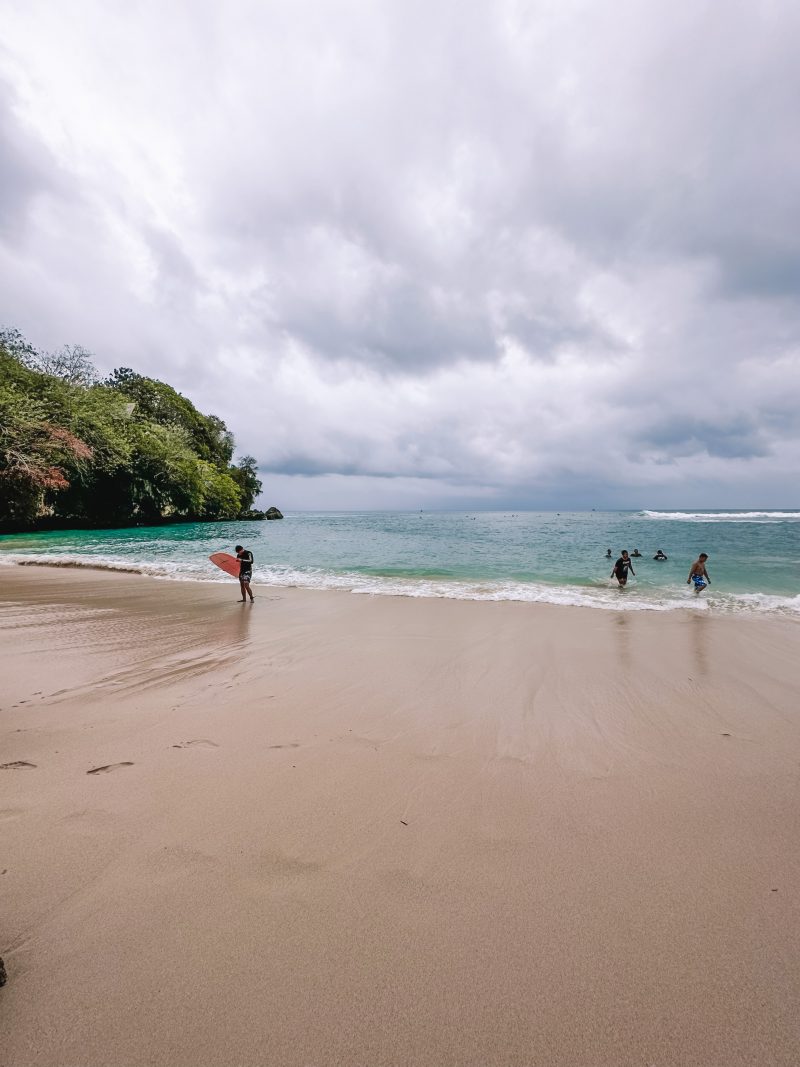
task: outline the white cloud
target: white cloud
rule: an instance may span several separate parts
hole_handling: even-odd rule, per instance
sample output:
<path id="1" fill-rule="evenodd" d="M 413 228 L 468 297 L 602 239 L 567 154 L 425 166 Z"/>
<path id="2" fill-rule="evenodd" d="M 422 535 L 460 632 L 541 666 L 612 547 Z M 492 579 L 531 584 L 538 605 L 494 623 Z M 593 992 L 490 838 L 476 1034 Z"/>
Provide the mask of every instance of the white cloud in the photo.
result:
<path id="1" fill-rule="evenodd" d="M 102 369 L 124 364 L 164 378 L 225 419 L 293 506 L 482 504 L 783 505 L 798 463 L 798 433 L 800 240 L 794 221 L 800 162 L 794 110 L 800 76 L 793 52 L 800 14 L 786 5 L 703 7 L 684 0 L 659 10 L 628 0 L 612 7 L 568 2 L 368 5 L 359 2 L 108 4 L 5 3 L 1 85 L 0 317 L 45 348 L 76 341 L 96 351 Z"/>

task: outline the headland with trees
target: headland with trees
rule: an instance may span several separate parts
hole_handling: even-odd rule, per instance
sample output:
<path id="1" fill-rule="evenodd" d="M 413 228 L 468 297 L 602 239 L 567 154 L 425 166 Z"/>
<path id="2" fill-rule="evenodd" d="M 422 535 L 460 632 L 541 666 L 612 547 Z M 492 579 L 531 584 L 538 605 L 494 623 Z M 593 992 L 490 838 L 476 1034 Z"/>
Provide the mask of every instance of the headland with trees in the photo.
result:
<path id="1" fill-rule="evenodd" d="M 220 417 L 203 414 L 172 386 L 123 367 L 101 379 L 88 352 L 79 346 L 67 346 L 56 352 L 37 351 L 17 330 L 0 330 L 0 533 L 73 527 L 118 527 L 175 522 L 265 518 L 252 507 L 261 489 L 255 458 L 246 455 L 234 462 L 235 439 Z"/>

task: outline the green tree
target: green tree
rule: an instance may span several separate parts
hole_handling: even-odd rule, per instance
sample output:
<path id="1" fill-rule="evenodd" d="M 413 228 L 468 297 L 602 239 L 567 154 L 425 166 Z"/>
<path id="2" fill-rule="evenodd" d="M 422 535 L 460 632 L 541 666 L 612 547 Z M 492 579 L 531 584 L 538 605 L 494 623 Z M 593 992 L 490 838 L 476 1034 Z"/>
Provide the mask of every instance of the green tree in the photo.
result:
<path id="1" fill-rule="evenodd" d="M 92 456 L 92 448 L 68 428 L 54 419 L 43 397 L 28 396 L 22 386 L 36 384 L 37 374 L 20 365 L 6 350 L 0 349 L 0 520 L 29 521 L 49 510 L 49 498 L 55 493 L 68 487 L 70 471 L 85 469 Z"/>
<path id="2" fill-rule="evenodd" d="M 28 365 L 37 358 L 38 354 L 36 350 L 21 333 L 18 329 L 5 327 L 0 329 L 0 349 L 23 365 Z"/>
<path id="3" fill-rule="evenodd" d="M 232 519 L 238 517 L 244 509 L 240 490 L 231 473 L 222 471 L 210 464 L 204 463 L 204 512 L 209 518 L 222 519 Z"/>
<path id="4" fill-rule="evenodd" d="M 221 418 L 200 413 L 191 402 L 168 385 L 122 367 L 100 383 L 88 353 L 78 346 L 66 347 L 55 353 L 38 353 L 17 330 L 0 331 L 0 524 L 7 526 L 34 525 L 42 520 L 80 525 L 118 525 L 187 519 L 232 519 L 249 510 L 260 488 L 255 460 L 248 456 L 231 466 L 234 440 Z"/>
<path id="5" fill-rule="evenodd" d="M 247 511 L 252 510 L 255 499 L 262 490 L 262 483 L 259 479 L 257 462 L 254 457 L 248 455 L 241 458 L 238 463 L 230 468 L 231 476 L 239 488 L 241 499 L 242 510 Z"/>
<path id="6" fill-rule="evenodd" d="M 214 415 L 206 416 L 200 413 L 191 402 L 166 383 L 143 376 L 128 368 L 117 368 L 103 383 L 123 394 L 136 404 L 137 415 L 162 425 L 180 427 L 188 433 L 193 447 L 200 457 L 218 465 L 225 466 L 230 463 L 233 453 L 233 438 L 223 421 Z"/>

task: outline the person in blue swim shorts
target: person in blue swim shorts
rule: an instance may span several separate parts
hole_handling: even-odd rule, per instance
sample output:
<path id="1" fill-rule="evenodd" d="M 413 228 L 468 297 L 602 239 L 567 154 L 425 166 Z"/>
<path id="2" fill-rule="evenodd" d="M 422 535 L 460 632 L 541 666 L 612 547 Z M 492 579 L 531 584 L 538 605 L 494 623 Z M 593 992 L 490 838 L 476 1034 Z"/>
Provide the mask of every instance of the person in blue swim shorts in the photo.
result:
<path id="1" fill-rule="evenodd" d="M 695 592 L 700 593 L 711 583 L 706 568 L 706 562 L 709 556 L 705 553 L 701 553 L 698 558 L 692 565 L 687 580 L 687 584 L 694 584 Z"/>

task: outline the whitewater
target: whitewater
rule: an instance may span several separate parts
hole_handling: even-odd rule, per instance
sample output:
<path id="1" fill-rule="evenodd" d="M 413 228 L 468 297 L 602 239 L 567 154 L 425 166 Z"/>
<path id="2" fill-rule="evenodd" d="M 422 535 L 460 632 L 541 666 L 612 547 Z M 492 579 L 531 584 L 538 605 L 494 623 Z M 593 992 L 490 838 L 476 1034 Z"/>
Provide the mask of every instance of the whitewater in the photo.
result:
<path id="1" fill-rule="evenodd" d="M 140 573 L 164 580 L 222 582 L 231 580 L 207 561 L 208 554 L 242 543 L 255 554 L 254 583 L 269 586 L 344 590 L 359 594 L 534 602 L 627 611 L 664 611 L 677 610 L 778 614 L 800 619 L 800 510 L 742 511 L 466 512 L 403 512 L 297 513 L 275 522 L 201 523 L 112 530 L 76 530 L 0 537 L 0 564 L 89 567 Z M 699 597 L 685 584 L 689 566 L 701 551 L 708 552 L 712 586 Z M 611 565 L 622 548 L 641 551 L 628 587 L 622 592 L 610 575 Z M 662 564 L 651 559 L 660 548 L 669 558 Z"/>

